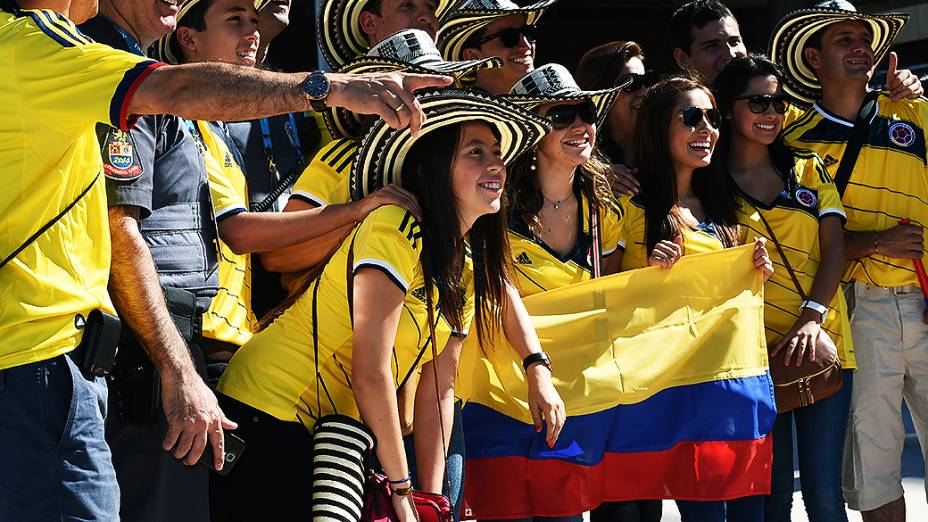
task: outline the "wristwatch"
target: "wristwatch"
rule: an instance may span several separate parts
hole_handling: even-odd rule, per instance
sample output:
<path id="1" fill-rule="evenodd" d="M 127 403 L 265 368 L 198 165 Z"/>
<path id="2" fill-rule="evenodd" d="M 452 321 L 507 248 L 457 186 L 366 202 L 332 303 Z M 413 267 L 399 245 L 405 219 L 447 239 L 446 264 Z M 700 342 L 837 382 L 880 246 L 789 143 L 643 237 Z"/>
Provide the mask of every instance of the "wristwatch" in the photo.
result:
<path id="1" fill-rule="evenodd" d="M 523 368 L 527 371 L 532 364 L 538 363 L 542 364 L 546 367 L 553 372 L 553 368 L 551 362 L 550 356 L 544 352 L 536 352 L 538 353 L 533 353 L 526 357 L 522 362 Z"/>
<path id="2" fill-rule="evenodd" d="M 327 106 L 325 100 L 331 90 L 331 84 L 323 71 L 315 71 L 308 75 L 300 85 L 304 93 L 310 101 L 311 106 L 314 111 L 319 112 L 326 110 Z"/>
<path id="3" fill-rule="evenodd" d="M 806 300 L 801 303 L 800 307 L 800 311 L 805 308 L 813 310 L 819 313 L 821 317 L 821 323 L 824 323 L 827 318 L 828 312 L 828 308 L 825 306 L 815 301 L 811 300 Z"/>

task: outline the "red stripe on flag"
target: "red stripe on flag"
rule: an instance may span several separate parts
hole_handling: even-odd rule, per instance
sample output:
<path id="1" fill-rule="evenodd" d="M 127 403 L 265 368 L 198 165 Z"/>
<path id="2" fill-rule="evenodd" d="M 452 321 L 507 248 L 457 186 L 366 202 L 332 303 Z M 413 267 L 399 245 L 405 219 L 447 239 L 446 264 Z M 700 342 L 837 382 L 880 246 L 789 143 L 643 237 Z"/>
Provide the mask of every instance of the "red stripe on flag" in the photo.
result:
<path id="1" fill-rule="evenodd" d="M 522 457 L 498 457 L 466 460 L 465 501 L 477 519 L 508 519 L 541 516 L 553 517 L 575 515 L 594 508 L 604 501 L 657 499 L 700 500 L 726 500 L 754 495 L 769 494 L 772 462 L 772 437 L 766 436 L 756 440 L 736 441 L 683 442 L 664 452 L 606 453 L 602 461 L 594 466 L 585 466 L 552 459 L 529 459 Z"/>

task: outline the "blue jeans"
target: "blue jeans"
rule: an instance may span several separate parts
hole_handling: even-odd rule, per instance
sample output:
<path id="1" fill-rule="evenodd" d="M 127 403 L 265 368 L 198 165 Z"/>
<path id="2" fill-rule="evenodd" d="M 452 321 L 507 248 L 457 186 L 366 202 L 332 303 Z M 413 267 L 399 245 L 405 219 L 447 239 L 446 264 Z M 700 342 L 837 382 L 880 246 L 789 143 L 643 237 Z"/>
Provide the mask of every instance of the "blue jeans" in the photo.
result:
<path id="1" fill-rule="evenodd" d="M 795 420 L 802 497 L 810 522 L 847 522 L 847 518 L 841 486 L 841 476 L 843 453 L 850 403 L 853 379 L 853 371 L 846 369 L 843 373 L 843 387 L 837 394 L 812 405 L 776 416 L 773 434 L 773 466 L 771 495 L 767 497 L 765 509 L 767 522 L 789 522 L 793 497 L 793 424 Z"/>
<path id="2" fill-rule="evenodd" d="M 451 430 L 446 466 L 447 483 L 445 484 L 443 493 L 449 497 L 453 507 L 453 517 L 455 522 L 459 522 L 463 502 L 464 466 L 465 451 L 462 412 L 462 405 L 460 401 L 455 401 L 453 422 Z M 407 459 L 414 486 L 418 488 L 418 483 L 413 436 L 404 437 Z"/>
<path id="3" fill-rule="evenodd" d="M 106 413 L 107 389 L 103 378 L 87 381 L 69 357 L 61 355 L 52 359 L 0 370 L 0 494 L 0 520 L 24 522 L 57 520 L 71 522 L 92 520 L 98 522 L 119 521 L 119 491 L 109 449 L 104 438 L 104 420 Z"/>
<path id="4" fill-rule="evenodd" d="M 764 518 L 764 496 L 759 496 L 744 497 L 726 501 L 677 501 L 677 505 L 682 517 L 682 522 L 762 522 Z"/>

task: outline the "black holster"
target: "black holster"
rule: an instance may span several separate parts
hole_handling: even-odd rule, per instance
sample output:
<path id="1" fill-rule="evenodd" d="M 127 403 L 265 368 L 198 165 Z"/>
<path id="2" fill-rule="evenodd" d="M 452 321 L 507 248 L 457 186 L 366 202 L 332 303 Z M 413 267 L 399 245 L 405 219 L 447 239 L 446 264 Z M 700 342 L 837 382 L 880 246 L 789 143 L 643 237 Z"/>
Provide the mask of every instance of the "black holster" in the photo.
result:
<path id="1" fill-rule="evenodd" d="M 69 355 L 86 379 L 90 380 L 96 377 L 104 377 L 110 374 L 114 366 L 114 360 L 121 331 L 121 322 L 118 317 L 97 309 L 90 312 L 84 324 L 81 342 Z"/>
<path id="2" fill-rule="evenodd" d="M 127 424 L 155 424 L 161 414 L 161 383 L 157 371 L 132 330 L 127 327 L 123 327 L 118 352 L 109 383 L 109 392 L 121 421 Z M 197 372 L 202 378 L 206 378 L 206 366 L 202 351 L 198 345 L 201 329 L 201 314 L 197 311 L 195 294 L 186 290 L 163 286 L 164 293 L 171 316 L 183 339 L 186 343 Z"/>

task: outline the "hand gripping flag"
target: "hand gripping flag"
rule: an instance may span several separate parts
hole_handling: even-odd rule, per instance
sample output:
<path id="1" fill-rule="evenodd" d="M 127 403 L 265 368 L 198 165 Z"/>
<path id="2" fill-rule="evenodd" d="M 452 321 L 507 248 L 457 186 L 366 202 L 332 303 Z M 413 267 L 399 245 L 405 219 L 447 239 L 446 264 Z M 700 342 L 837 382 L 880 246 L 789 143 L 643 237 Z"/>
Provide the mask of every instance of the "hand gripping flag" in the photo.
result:
<path id="1" fill-rule="evenodd" d="M 608 501 L 652 499 L 719 500 L 769 493 L 772 457 L 771 431 L 776 414 L 764 335 L 762 277 L 753 267 L 753 245 L 684 257 L 670 270 L 647 267 L 535 295 L 524 299 L 544 349 L 553 359 L 555 385 L 567 407 L 568 420 L 554 448 L 547 447 L 544 432 L 535 433 L 527 402 L 527 386 L 518 357 L 500 332 L 484 353 L 473 335 L 464 347 L 458 376 L 458 395 L 465 400 L 464 417 L 466 452 L 465 500 L 478 520 L 574 515 Z"/>

